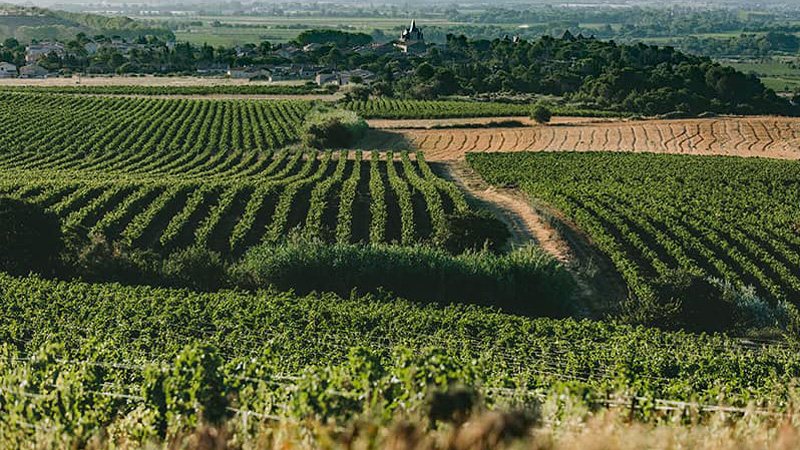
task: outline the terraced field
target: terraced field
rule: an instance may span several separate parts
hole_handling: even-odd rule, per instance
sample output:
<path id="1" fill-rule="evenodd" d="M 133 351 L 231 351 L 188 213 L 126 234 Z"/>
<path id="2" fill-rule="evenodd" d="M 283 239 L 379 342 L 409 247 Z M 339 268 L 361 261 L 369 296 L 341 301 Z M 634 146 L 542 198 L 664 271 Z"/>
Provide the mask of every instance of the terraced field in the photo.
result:
<path id="1" fill-rule="evenodd" d="M 462 160 L 467 152 L 567 151 L 604 151 L 757 156 L 786 159 L 800 159 L 800 118 L 766 117 L 725 117 L 705 119 L 627 121 L 616 120 L 564 123 L 542 126 L 530 126 L 510 128 L 397 129 L 371 135 L 362 145 L 366 148 L 406 148 L 424 151 L 429 160 Z M 383 121 L 381 125 L 389 127 L 388 121 Z"/>

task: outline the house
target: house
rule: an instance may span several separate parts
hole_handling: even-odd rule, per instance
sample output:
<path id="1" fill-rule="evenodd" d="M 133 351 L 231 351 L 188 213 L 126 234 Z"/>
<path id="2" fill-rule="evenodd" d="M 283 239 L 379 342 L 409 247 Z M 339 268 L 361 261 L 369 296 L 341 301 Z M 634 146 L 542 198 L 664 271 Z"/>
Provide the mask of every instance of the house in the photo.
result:
<path id="1" fill-rule="evenodd" d="M 17 67 L 13 64 L 6 62 L 0 62 L 0 78 L 13 78 L 17 77 Z"/>
<path id="2" fill-rule="evenodd" d="M 375 75 L 373 72 L 362 69 L 357 69 L 349 71 L 343 71 L 331 73 L 318 73 L 315 82 L 320 86 L 327 84 L 334 84 L 342 86 L 350 84 L 368 84 L 374 79 Z"/>
<path id="3" fill-rule="evenodd" d="M 38 65 L 34 64 L 31 64 L 24 66 L 19 69 L 19 74 L 21 78 L 45 78 L 49 73 L 47 69 Z"/>
<path id="4" fill-rule="evenodd" d="M 338 84 L 338 74 L 334 73 L 318 73 L 315 80 L 317 85 L 322 86 L 328 84 Z"/>
<path id="5" fill-rule="evenodd" d="M 303 47 L 303 52 L 312 52 L 318 50 L 323 47 L 323 45 L 318 43 L 309 43 Z"/>
<path id="6" fill-rule="evenodd" d="M 338 83 L 342 86 L 350 84 L 367 84 L 371 82 L 375 75 L 373 72 L 367 70 L 361 69 L 357 69 L 349 71 L 343 71 L 338 73 Z"/>
<path id="7" fill-rule="evenodd" d="M 99 46 L 96 42 L 87 42 L 84 46 L 84 50 L 90 55 L 94 55 L 98 53 L 100 47 Z"/>
<path id="8" fill-rule="evenodd" d="M 33 44 L 26 47 L 26 63 L 30 64 L 35 62 L 39 59 L 52 53 L 56 54 L 62 58 L 65 56 L 64 45 L 56 42 L 43 42 L 45 43 Z"/>
<path id="9" fill-rule="evenodd" d="M 227 74 L 230 78 L 245 79 L 250 79 L 258 77 L 266 77 L 271 75 L 269 70 L 253 67 L 241 67 L 239 68 L 228 68 Z"/>

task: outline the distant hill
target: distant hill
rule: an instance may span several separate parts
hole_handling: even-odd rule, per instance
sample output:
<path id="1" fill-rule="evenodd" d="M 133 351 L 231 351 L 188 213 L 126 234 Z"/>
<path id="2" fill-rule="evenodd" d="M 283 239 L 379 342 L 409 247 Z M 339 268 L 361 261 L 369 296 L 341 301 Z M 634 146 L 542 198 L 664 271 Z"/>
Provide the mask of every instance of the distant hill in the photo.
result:
<path id="1" fill-rule="evenodd" d="M 0 40 L 12 37 L 24 43 L 34 40 L 69 40 L 74 39 L 75 35 L 82 32 L 90 36 L 102 34 L 108 36 L 118 36 L 128 39 L 132 39 L 142 35 L 153 35 L 163 39 L 170 39 L 175 37 L 168 28 L 152 25 L 125 17 L 107 17 L 94 14 L 77 13 L 33 7 L 29 7 L 0 3 Z"/>

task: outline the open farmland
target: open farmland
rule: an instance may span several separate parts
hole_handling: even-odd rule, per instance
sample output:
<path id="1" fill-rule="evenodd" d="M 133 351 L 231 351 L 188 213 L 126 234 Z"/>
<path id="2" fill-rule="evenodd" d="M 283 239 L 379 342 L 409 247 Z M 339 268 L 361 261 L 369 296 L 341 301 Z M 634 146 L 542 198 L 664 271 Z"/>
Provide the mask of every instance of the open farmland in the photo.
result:
<path id="1" fill-rule="evenodd" d="M 764 117 L 723 117 L 703 119 L 656 120 L 610 120 L 577 121 L 547 125 L 487 128 L 420 129 L 397 129 L 386 120 L 380 124 L 393 129 L 370 135 L 361 146 L 367 148 L 406 148 L 424 151 L 429 160 L 462 160 L 467 152 L 575 151 L 645 152 L 702 155 L 756 156 L 785 159 L 800 159 L 800 118 Z"/>
<path id="2" fill-rule="evenodd" d="M 67 225 L 82 227 L 111 240 L 167 252 L 194 244 L 226 254 L 239 254 L 254 243 L 279 241 L 292 228 L 301 228 L 306 234 L 334 242 L 411 242 L 439 238 L 446 233 L 445 213 L 468 209 L 462 194 L 452 185 L 436 177 L 421 157 L 373 153 L 362 163 L 362 153 L 276 149 L 295 141 L 297 124 L 309 105 L 303 102 L 210 101 L 192 100 L 102 99 L 74 97 L 6 96 L 3 119 L 7 125 L 0 134 L 1 146 L 17 149 L 0 158 L 0 192 L 41 205 L 60 217 Z M 33 121 L 51 131 L 37 140 L 23 134 Z"/>
<path id="3" fill-rule="evenodd" d="M 658 280 L 665 280 L 677 271 L 718 279 L 741 289 L 752 285 L 758 295 L 774 303 L 781 300 L 800 305 L 800 239 L 796 232 L 800 217 L 796 206 L 800 200 L 800 170 L 796 162 L 711 156 L 699 156 L 593 153 L 567 153 L 467 154 L 467 160 L 488 182 L 499 185 L 518 185 L 530 195 L 548 202 L 585 230 L 594 242 L 612 261 L 633 294 L 641 298 L 658 296 Z"/>

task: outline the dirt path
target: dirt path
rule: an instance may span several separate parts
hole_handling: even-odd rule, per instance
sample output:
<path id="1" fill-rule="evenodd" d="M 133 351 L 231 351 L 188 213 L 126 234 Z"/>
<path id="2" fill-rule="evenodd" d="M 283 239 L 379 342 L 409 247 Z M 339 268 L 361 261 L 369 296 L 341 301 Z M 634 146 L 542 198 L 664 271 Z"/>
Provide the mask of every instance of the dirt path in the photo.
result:
<path id="1" fill-rule="evenodd" d="M 460 160 L 442 164 L 446 177 L 450 179 L 482 206 L 495 212 L 499 218 L 505 222 L 512 234 L 512 245 L 521 246 L 532 241 L 536 242 L 542 249 L 567 266 L 575 260 L 567 243 L 562 239 L 557 231 L 548 225 L 519 191 L 515 190 L 500 188 L 486 184 L 477 173 L 473 171 L 465 160 Z"/>
<path id="2" fill-rule="evenodd" d="M 562 263 L 575 277 L 580 289 L 579 296 L 586 306 L 583 315 L 590 316 L 607 310 L 624 298 L 626 290 L 623 282 L 616 273 L 612 263 L 594 247 L 588 236 L 559 212 L 543 204 L 532 200 L 519 190 L 502 188 L 489 185 L 463 160 L 434 163 L 441 175 L 454 182 L 465 192 L 472 203 L 491 211 L 507 225 L 511 233 L 511 245 L 517 247 L 533 243 Z"/>

